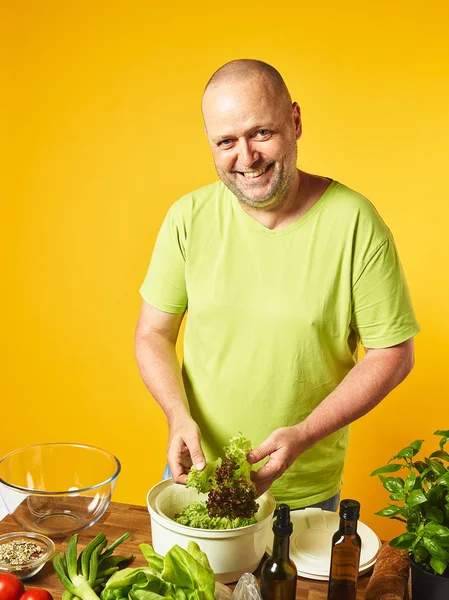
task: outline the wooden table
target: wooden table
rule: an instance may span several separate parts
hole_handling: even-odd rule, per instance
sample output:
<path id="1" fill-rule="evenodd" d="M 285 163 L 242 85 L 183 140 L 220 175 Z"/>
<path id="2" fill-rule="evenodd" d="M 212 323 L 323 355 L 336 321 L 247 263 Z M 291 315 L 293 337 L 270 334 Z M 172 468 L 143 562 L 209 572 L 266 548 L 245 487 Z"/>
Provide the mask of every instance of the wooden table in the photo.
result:
<path id="1" fill-rule="evenodd" d="M 125 555 L 132 554 L 136 555 L 130 566 L 146 566 L 146 562 L 139 549 L 139 543 L 151 543 L 151 534 L 150 517 L 146 507 L 112 502 L 105 514 L 94 526 L 79 534 L 78 552 L 82 549 L 100 532 L 104 532 L 110 543 L 127 531 L 131 532 L 132 536 L 119 546 L 119 553 Z M 60 600 L 64 589 L 53 569 L 50 561 L 36 576 L 24 582 L 26 588 L 39 587 L 47 589 L 53 596 L 55 600 Z M 316 581 L 302 578 L 298 578 L 296 600 L 327 600 L 327 582 Z M 21 530 L 12 517 L 8 516 L 0 522 L 0 534 Z M 358 579 L 357 600 L 363 600 L 369 579 L 369 574 L 365 574 Z M 57 552 L 66 550 L 68 538 L 61 540 L 55 540 Z"/>

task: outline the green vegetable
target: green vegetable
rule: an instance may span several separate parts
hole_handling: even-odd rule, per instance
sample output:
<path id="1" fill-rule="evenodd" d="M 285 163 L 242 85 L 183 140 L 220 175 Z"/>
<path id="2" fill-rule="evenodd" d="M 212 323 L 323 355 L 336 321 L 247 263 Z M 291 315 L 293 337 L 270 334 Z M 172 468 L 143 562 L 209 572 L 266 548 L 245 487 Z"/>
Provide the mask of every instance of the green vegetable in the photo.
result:
<path id="1" fill-rule="evenodd" d="M 218 459 L 212 463 L 208 463 L 202 471 L 197 471 L 193 466 L 189 472 L 186 483 L 186 487 L 192 487 L 203 493 L 208 492 L 207 502 L 195 502 L 185 507 L 175 519 L 179 523 L 187 526 L 206 529 L 228 529 L 250 525 L 256 522 L 254 516 L 258 510 L 256 489 L 250 479 L 251 465 L 246 458 L 251 450 L 251 442 L 241 434 L 231 438 L 228 445 L 224 448 L 225 460 Z"/>
<path id="2" fill-rule="evenodd" d="M 250 525 L 256 523 L 256 519 L 254 517 L 248 518 L 239 518 L 231 519 L 227 517 L 210 517 L 206 503 L 202 502 L 193 502 L 186 506 L 176 519 L 178 523 L 188 526 L 203 529 L 231 529 Z"/>
<path id="3" fill-rule="evenodd" d="M 215 576 L 210 566 L 206 555 L 200 549 L 196 543 L 192 541 L 185 550 L 176 545 L 169 550 L 164 558 L 154 552 L 153 548 L 147 544 L 141 544 L 140 548 L 148 563 L 148 567 L 127 568 L 117 572 L 108 580 L 104 589 L 101 594 L 101 600 L 115 600 L 119 599 L 140 600 L 214 600 Z"/>
<path id="4" fill-rule="evenodd" d="M 186 486 L 195 488 L 200 493 L 207 493 L 216 486 L 215 473 L 216 469 L 220 466 L 222 461 L 221 458 L 217 458 L 217 460 L 211 463 L 206 463 L 206 465 L 202 471 L 197 471 L 193 466 L 189 471 L 186 482 Z"/>
<path id="5" fill-rule="evenodd" d="M 224 451 L 227 458 L 232 460 L 236 463 L 236 468 L 233 477 L 237 480 L 243 477 L 249 481 L 250 479 L 251 465 L 246 458 L 251 451 L 251 442 L 240 433 L 229 440 L 229 445 L 224 448 Z"/>
<path id="6" fill-rule="evenodd" d="M 96 592 L 100 592 L 109 577 L 118 570 L 118 563 L 132 559 L 134 555 L 126 556 L 111 556 L 114 549 L 132 534 L 125 534 L 104 550 L 107 545 L 107 541 L 104 533 L 99 533 L 77 557 L 77 550 L 78 534 L 73 535 L 69 541 L 66 554 L 62 552 L 53 557 L 53 566 L 59 578 L 66 589 L 63 595 L 63 600 L 100 600 Z"/>

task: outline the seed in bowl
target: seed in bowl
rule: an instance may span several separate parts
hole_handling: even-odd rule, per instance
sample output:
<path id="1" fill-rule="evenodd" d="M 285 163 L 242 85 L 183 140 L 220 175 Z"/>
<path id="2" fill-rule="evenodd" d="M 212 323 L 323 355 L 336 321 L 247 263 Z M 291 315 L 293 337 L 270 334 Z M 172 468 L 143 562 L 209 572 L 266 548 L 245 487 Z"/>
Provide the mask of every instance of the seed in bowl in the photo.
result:
<path id="1" fill-rule="evenodd" d="M 10 542 L 0 544 L 0 563 L 15 565 L 22 565 L 38 559 L 44 555 L 45 553 L 44 549 L 36 543 L 28 541 L 25 539 L 21 539 L 17 540 L 14 540 Z"/>

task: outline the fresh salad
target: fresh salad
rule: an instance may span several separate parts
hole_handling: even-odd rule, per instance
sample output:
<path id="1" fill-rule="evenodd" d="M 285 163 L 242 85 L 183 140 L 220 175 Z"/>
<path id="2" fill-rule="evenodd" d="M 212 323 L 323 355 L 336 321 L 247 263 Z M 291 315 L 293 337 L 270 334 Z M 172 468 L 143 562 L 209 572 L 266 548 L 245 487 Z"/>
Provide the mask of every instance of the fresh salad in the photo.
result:
<path id="1" fill-rule="evenodd" d="M 143 567 L 129 567 L 120 569 L 118 564 L 133 559 L 132 555 L 128 556 L 112 555 L 115 548 L 131 534 L 127 533 L 108 547 L 105 535 L 101 533 L 77 556 L 77 537 L 76 533 L 69 541 L 66 553 L 61 552 L 53 558 L 54 568 L 65 589 L 61 600 L 214 600 L 215 577 L 206 555 L 195 542 L 190 541 L 186 550 L 177 545 L 173 546 L 164 557 L 157 554 L 149 544 L 140 544 L 140 549 L 149 566 Z"/>
<path id="2" fill-rule="evenodd" d="M 207 500 L 203 502 L 192 502 L 179 513 L 174 519 L 179 523 L 187 526 L 205 529 L 230 529 L 250 525 L 256 522 L 255 515 L 258 509 L 256 488 L 250 479 L 251 465 L 246 458 L 251 449 L 251 442 L 240 433 L 231 439 L 228 445 L 223 448 L 225 459 L 217 458 L 213 463 L 207 463 L 204 469 L 198 472 L 193 466 L 187 476 L 186 486 L 195 488 L 199 492 L 208 494 Z"/>

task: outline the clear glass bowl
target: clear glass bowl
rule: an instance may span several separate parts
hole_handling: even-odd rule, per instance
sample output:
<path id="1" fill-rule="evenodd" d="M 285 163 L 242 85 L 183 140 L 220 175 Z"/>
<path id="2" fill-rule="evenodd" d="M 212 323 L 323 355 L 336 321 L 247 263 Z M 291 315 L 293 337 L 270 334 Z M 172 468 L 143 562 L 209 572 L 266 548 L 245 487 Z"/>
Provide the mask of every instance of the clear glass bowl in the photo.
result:
<path id="1" fill-rule="evenodd" d="M 26 561 L 20 560 L 20 564 L 13 564 L 18 560 L 12 557 L 6 562 L 0 558 L 0 573 L 11 573 L 23 580 L 30 578 L 39 572 L 45 564 L 48 561 L 53 557 L 55 550 L 55 546 L 52 540 L 41 534 L 30 532 L 15 532 L 6 534 L 0 536 L 0 551 L 2 555 L 6 544 L 10 545 L 16 542 L 26 541 L 40 547 L 43 553 L 37 558 L 31 558 Z"/>
<path id="2" fill-rule="evenodd" d="M 0 494 L 9 513 L 23 529 L 40 533 L 55 538 L 61 538 L 86 529 L 96 522 L 104 513 L 109 503 L 121 469 L 119 460 L 108 452 L 96 447 L 71 443 L 49 443 L 22 448 L 9 453 L 0 459 Z"/>

